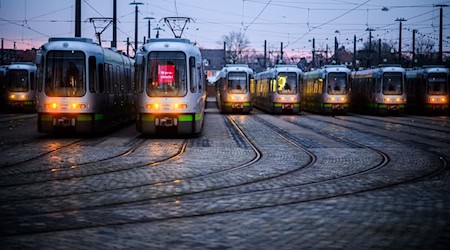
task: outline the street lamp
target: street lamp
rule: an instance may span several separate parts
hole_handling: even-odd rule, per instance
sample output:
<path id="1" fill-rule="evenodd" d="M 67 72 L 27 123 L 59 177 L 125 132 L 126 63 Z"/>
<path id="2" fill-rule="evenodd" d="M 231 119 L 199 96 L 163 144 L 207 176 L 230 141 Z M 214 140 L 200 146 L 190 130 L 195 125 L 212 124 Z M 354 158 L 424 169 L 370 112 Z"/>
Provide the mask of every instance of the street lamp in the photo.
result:
<path id="1" fill-rule="evenodd" d="M 148 20 L 148 38 L 151 39 L 151 20 L 156 19 L 153 17 L 144 17 L 144 19 Z"/>
<path id="2" fill-rule="evenodd" d="M 401 49 L 402 39 L 402 23 L 403 21 L 407 21 L 406 19 L 402 18 L 398 18 L 394 20 L 399 22 L 399 62 L 401 65 L 402 61 L 402 53 Z"/>
<path id="3" fill-rule="evenodd" d="M 133 1 L 133 2 L 128 5 L 135 5 L 135 48 L 134 48 L 136 53 L 137 50 L 138 42 L 138 5 L 143 5 L 143 3 L 141 2 L 137 2 Z"/>

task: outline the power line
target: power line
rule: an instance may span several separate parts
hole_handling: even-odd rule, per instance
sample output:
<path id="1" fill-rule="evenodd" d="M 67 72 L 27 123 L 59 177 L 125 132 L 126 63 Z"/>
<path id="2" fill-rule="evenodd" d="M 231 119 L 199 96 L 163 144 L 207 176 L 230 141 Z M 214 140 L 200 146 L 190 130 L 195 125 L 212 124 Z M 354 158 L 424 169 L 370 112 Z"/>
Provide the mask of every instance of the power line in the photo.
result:
<path id="1" fill-rule="evenodd" d="M 297 39 L 293 42 L 291 44 L 295 44 L 296 43 L 301 39 L 303 38 L 313 30 L 314 30 L 332 22 L 349 13 L 357 9 L 367 3 L 371 1 L 372 0 L 368 0 L 360 4 L 354 8 L 332 19 L 318 26 L 314 27 L 306 32 L 306 33 Z M 290 44 L 288 44 L 283 47 L 286 48 L 290 45 Z"/>

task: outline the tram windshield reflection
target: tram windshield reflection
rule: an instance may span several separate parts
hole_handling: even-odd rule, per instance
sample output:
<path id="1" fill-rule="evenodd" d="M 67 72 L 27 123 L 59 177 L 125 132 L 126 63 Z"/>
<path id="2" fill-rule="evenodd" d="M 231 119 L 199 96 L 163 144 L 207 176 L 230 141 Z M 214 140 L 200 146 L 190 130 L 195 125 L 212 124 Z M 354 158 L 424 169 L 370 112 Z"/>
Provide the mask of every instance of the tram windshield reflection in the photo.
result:
<path id="1" fill-rule="evenodd" d="M 147 86 L 146 90 L 148 95 L 151 97 L 181 97 L 187 94 L 186 55 L 182 52 L 151 52 L 149 55 L 149 59 L 147 67 Z"/>
<path id="2" fill-rule="evenodd" d="M 446 95 L 448 91 L 447 90 L 447 75 L 443 73 L 430 73 L 428 77 L 428 83 L 427 90 L 428 94 L 437 95 Z"/>

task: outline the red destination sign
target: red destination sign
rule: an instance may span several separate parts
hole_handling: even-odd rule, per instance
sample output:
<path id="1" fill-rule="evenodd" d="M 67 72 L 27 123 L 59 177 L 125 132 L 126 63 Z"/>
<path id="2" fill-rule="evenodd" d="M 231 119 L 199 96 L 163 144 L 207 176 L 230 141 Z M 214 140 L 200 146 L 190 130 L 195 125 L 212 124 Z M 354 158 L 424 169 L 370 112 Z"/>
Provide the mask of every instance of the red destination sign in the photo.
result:
<path id="1" fill-rule="evenodd" d="M 173 65 L 158 65 L 158 82 L 161 83 L 167 83 L 174 82 L 174 78 L 175 66 Z"/>

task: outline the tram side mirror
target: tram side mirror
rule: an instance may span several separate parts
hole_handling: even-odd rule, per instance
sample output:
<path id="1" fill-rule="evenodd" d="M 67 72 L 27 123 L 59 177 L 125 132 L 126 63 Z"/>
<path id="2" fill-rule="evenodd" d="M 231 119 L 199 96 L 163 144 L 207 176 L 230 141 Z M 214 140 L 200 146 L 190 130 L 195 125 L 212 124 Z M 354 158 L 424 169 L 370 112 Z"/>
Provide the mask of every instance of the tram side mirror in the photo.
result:
<path id="1" fill-rule="evenodd" d="M 36 65 L 40 65 L 42 61 L 42 55 L 39 51 L 38 53 L 37 51 L 35 59 L 35 63 Z"/>
<path id="2" fill-rule="evenodd" d="M 141 54 L 137 54 L 135 63 L 137 64 L 135 65 L 142 65 L 143 63 L 143 55 Z"/>

